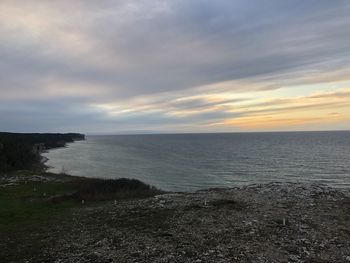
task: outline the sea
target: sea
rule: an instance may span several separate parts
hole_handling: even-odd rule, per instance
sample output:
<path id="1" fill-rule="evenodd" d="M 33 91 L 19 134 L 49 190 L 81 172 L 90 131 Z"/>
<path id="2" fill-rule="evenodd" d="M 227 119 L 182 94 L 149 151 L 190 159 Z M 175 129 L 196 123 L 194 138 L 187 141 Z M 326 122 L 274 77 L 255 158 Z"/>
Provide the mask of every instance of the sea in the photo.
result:
<path id="1" fill-rule="evenodd" d="M 350 188 L 350 131 L 338 131 L 330 132 L 285 132 L 251 133 L 175 134 L 123 135 L 103 135 L 87 136 L 85 141 L 78 141 L 69 144 L 64 148 L 53 149 L 43 154 L 48 158 L 47 164 L 50 172 L 59 173 L 63 172 L 79 176 L 99 178 L 135 178 L 164 190 L 169 191 L 189 192 L 201 189 L 221 187 L 229 187 L 274 182 L 313 182 L 322 183 L 339 188 Z"/>

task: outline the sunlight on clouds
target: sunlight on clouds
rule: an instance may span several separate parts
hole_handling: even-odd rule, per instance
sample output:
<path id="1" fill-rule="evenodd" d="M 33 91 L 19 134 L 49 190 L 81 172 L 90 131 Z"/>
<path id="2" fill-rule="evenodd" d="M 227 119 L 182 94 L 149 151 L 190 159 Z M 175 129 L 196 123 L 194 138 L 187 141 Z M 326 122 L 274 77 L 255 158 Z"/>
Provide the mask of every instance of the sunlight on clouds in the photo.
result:
<path id="1" fill-rule="evenodd" d="M 197 120 L 195 124 L 203 129 L 215 127 L 219 129 L 235 128 L 248 130 L 291 129 L 299 129 L 310 125 L 323 123 L 330 124 L 350 120 L 350 88 L 346 89 L 339 89 L 331 91 L 316 91 L 307 96 L 299 96 L 291 97 L 287 89 L 281 89 L 279 96 L 270 96 L 271 90 L 242 93 L 237 94 L 228 92 L 197 95 L 186 97 L 180 97 L 169 100 L 165 98 L 152 101 L 144 98 L 139 98 L 133 102 L 132 100 L 127 103 L 113 104 L 106 104 L 94 105 L 97 107 L 104 110 L 108 115 L 115 118 L 133 116 L 140 114 L 149 114 L 156 113 L 167 118 L 172 118 L 181 119 L 185 122 L 188 119 L 201 115 L 210 117 L 213 116 L 213 120 Z M 224 113 L 233 117 L 225 117 Z M 281 96 L 284 90 L 285 97 Z"/>
<path id="2" fill-rule="evenodd" d="M 236 126 L 243 129 L 250 130 L 265 130 L 284 129 L 293 130 L 300 129 L 302 130 L 313 124 L 329 124 L 336 123 L 347 120 L 350 121 L 350 115 L 342 116 L 338 113 L 335 115 L 327 112 L 323 116 L 323 112 L 309 113 L 310 117 L 308 116 L 302 116 L 305 114 L 300 114 L 300 115 L 296 112 L 292 112 L 288 114 L 278 114 L 258 116 L 244 117 L 226 121 L 225 124 L 228 125 Z M 317 115 L 313 118 L 312 115 Z"/>
<path id="3" fill-rule="evenodd" d="M 330 124 L 348 120 L 350 122 L 350 89 L 340 89 L 332 92 L 317 92 L 310 96 L 304 97 L 300 97 L 267 101 L 259 106 L 251 106 L 246 112 L 246 116 L 226 120 L 225 124 L 247 129 L 270 129 L 287 128 L 291 129 L 296 128 L 302 128 L 302 125 L 306 126 L 310 124 Z"/>
<path id="4" fill-rule="evenodd" d="M 26 114 L 27 108 L 36 109 L 32 124 L 33 129 L 45 128 L 48 112 L 57 116 L 70 127 L 94 127 L 93 122 L 104 132 L 123 130 L 142 130 L 187 132 L 192 131 L 227 131 L 295 129 L 310 129 L 317 126 L 323 129 L 338 127 L 349 129 L 350 75 L 349 17 L 350 5 L 342 1 L 330 2 L 324 1 L 319 5 L 303 0 L 297 5 L 291 0 L 282 1 L 272 0 L 269 5 L 259 0 L 254 0 L 248 4 L 244 1 L 131 0 L 127 1 L 54 1 L 34 0 L 30 1 L 2 0 L 0 4 L 0 107 L 0 117 L 12 114 L 14 120 Z M 7 129 L 22 127 L 20 123 L 9 121 Z"/>

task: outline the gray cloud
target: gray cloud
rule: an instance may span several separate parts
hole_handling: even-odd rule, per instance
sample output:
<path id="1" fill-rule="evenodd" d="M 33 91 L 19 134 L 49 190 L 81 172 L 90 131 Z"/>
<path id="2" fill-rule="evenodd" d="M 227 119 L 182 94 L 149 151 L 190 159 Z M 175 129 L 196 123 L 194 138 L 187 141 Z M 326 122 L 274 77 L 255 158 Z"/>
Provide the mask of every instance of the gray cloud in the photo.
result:
<path id="1" fill-rule="evenodd" d="M 257 82 L 268 79 L 268 84 L 257 89 L 276 89 L 283 80 L 281 76 L 287 75 L 296 82 L 310 72 L 329 72 L 350 68 L 350 2 L 346 0 L 311 0 L 307 1 L 297 0 L 213 1 L 205 0 L 145 1 L 32 1 L 25 2 L 21 1 L 3 1 L 0 5 L 0 18 L 0 104 L 1 129 L 18 130 L 75 129 L 94 130 L 93 122 L 103 130 L 117 129 L 121 126 L 131 128 L 138 123 L 145 126 L 196 123 L 224 118 L 228 113 L 206 113 L 194 115 L 197 119 L 171 117 L 167 114 L 139 113 L 134 116 L 126 115 L 127 119 L 113 118 L 96 109 L 92 109 L 91 104 L 114 102 L 122 103 L 135 97 L 173 93 L 178 94 L 188 92 L 198 87 L 228 81 L 238 81 Z M 194 109 L 198 110 L 216 105 L 206 101 L 196 100 L 175 103 L 169 99 L 167 107 L 177 110 Z M 21 123 L 26 123 L 28 128 L 21 128 Z M 230 91 L 235 92 L 237 87 L 231 87 Z"/>

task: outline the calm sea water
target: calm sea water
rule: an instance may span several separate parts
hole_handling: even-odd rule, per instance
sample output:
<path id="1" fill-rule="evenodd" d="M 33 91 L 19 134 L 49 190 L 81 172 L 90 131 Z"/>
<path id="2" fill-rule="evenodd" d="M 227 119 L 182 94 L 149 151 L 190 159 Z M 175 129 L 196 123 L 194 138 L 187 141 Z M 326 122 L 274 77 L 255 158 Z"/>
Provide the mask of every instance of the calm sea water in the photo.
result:
<path id="1" fill-rule="evenodd" d="M 181 191 L 190 191 L 212 187 L 223 187 L 234 186 L 251 183 L 261 183 L 274 181 L 313 182 L 322 182 L 338 187 L 350 187 L 350 132 L 294 132 L 292 133 L 246 133 L 224 134 L 189 134 L 167 135 L 127 135 L 105 136 L 87 136 L 87 141 L 80 141 L 70 144 L 66 148 L 54 149 L 43 155 L 50 159 L 47 164 L 52 167 L 49 171 L 56 172 L 66 171 L 71 174 L 89 177 L 116 178 L 126 177 L 138 179 L 166 190 Z"/>

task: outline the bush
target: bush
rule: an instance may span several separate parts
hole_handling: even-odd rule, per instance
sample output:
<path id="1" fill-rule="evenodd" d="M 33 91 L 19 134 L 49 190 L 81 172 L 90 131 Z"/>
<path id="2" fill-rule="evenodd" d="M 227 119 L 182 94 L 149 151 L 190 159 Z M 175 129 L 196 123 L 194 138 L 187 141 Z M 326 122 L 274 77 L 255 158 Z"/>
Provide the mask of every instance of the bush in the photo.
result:
<path id="1" fill-rule="evenodd" d="M 78 190 L 73 196 L 75 199 L 91 201 L 98 201 L 116 199 L 139 198 L 151 197 L 152 196 L 163 193 L 162 191 L 154 187 L 135 179 L 130 179 L 123 178 L 119 179 L 91 179 L 79 180 L 76 184 Z"/>

